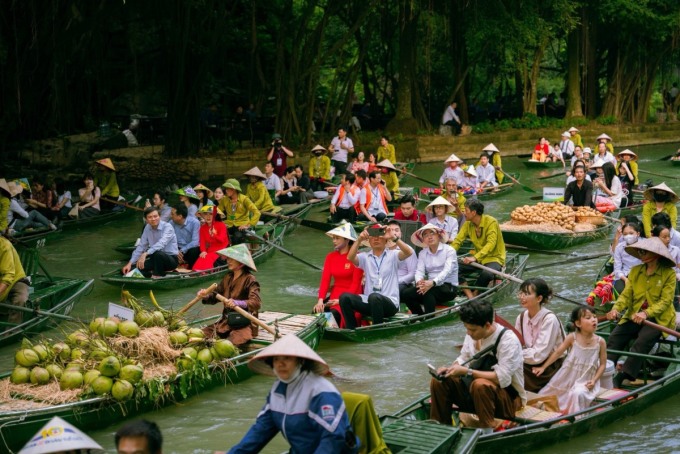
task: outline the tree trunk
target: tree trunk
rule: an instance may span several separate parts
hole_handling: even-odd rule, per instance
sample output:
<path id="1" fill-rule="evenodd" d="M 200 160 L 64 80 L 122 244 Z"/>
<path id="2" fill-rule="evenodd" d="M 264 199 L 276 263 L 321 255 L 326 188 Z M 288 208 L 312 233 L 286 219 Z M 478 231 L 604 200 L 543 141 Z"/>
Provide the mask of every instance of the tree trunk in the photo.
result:
<path id="1" fill-rule="evenodd" d="M 570 32 L 567 39 L 567 72 L 566 89 L 567 93 L 566 100 L 566 107 L 565 118 L 569 119 L 574 118 L 583 117 L 581 102 L 580 77 L 580 41 L 581 31 L 579 27 Z"/>

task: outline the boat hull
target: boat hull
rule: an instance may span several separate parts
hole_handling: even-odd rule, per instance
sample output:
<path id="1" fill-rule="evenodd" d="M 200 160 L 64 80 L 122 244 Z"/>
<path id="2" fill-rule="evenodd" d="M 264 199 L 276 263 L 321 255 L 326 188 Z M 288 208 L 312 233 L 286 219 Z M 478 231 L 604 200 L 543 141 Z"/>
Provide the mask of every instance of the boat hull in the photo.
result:
<path id="1" fill-rule="evenodd" d="M 606 237 L 611 228 L 612 224 L 608 223 L 591 231 L 574 233 L 556 233 L 534 232 L 530 231 L 526 232 L 508 231 L 502 231 L 504 242 L 509 245 L 518 245 L 526 248 L 540 250 L 559 250 L 591 242 Z"/>
<path id="2" fill-rule="evenodd" d="M 523 161 L 523 164 L 528 168 L 554 168 L 563 167 L 562 163 L 560 162 L 553 162 L 527 161 Z"/>

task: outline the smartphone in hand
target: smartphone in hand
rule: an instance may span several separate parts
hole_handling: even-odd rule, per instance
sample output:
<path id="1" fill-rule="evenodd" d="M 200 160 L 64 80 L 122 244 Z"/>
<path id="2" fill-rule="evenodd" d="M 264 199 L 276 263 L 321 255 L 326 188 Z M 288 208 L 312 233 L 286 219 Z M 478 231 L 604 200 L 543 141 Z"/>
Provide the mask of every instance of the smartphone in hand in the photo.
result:
<path id="1" fill-rule="evenodd" d="M 445 378 L 444 376 L 437 373 L 437 369 L 432 365 L 431 364 L 427 364 L 429 374 L 434 378 L 439 381 L 441 381 Z"/>

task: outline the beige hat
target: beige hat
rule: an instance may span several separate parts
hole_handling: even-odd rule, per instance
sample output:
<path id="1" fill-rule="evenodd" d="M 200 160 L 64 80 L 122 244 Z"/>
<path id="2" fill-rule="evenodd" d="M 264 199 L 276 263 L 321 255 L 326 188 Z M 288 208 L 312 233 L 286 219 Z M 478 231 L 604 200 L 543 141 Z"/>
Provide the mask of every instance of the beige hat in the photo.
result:
<path id="1" fill-rule="evenodd" d="M 102 166 L 111 170 L 114 171 L 116 170 L 110 158 L 106 158 L 96 161 L 96 163 L 102 165 Z"/>
<path id="2" fill-rule="evenodd" d="M 475 177 L 479 176 L 478 175 L 474 166 L 473 165 L 469 165 L 465 170 L 464 168 L 464 172 L 474 176 Z"/>
<path id="3" fill-rule="evenodd" d="M 248 363 L 248 367 L 255 372 L 265 375 L 276 376 L 272 368 L 267 360 L 272 359 L 277 356 L 290 356 L 306 360 L 312 363 L 311 371 L 318 375 L 326 375 L 329 371 L 329 366 L 318 354 L 294 334 L 287 334 L 272 344 L 266 347 L 252 358 Z"/>
<path id="4" fill-rule="evenodd" d="M 428 205 L 427 205 L 426 209 L 431 210 L 433 210 L 435 206 L 439 206 L 443 205 L 449 207 L 447 211 L 447 212 L 451 212 L 454 208 L 452 204 L 445 198 L 441 196 L 439 196 L 434 200 Z"/>
<path id="5" fill-rule="evenodd" d="M 256 166 L 243 173 L 243 175 L 256 177 L 262 180 L 266 180 L 267 178 L 260 170 L 257 166 Z"/>
<path id="6" fill-rule="evenodd" d="M 490 143 L 482 149 L 483 151 L 500 152 L 496 146 L 492 143 Z"/>
<path id="7" fill-rule="evenodd" d="M 411 236 L 411 240 L 412 244 L 422 248 L 426 248 L 427 246 L 423 241 L 423 235 L 425 231 L 434 231 L 438 234 L 440 238 L 440 242 L 447 243 L 449 239 L 447 233 L 442 229 L 432 224 L 429 223 L 415 231 Z"/>
<path id="8" fill-rule="evenodd" d="M 649 251 L 659 255 L 659 261 L 669 267 L 674 267 L 678 265 L 670 254 L 668 247 L 657 237 L 652 237 L 650 238 L 642 238 L 632 245 L 625 247 L 625 251 L 629 254 L 635 257 L 640 257 L 641 251 Z"/>
<path id="9" fill-rule="evenodd" d="M 591 164 L 590 169 L 594 169 L 603 167 L 604 161 L 600 159 L 596 159 L 592 165 Z"/>
<path id="10" fill-rule="evenodd" d="M 337 236 L 347 239 L 351 241 L 357 241 L 358 236 L 354 228 L 351 223 L 347 222 L 343 222 L 338 226 L 331 230 L 325 233 L 330 237 Z"/>
<path id="11" fill-rule="evenodd" d="M 22 185 L 17 183 L 13 181 L 11 181 L 7 183 L 9 191 L 10 196 L 13 197 L 23 192 L 24 189 Z"/>
<path id="12" fill-rule="evenodd" d="M 397 171 L 397 170 L 393 164 L 387 159 L 385 159 L 376 164 L 376 167 L 380 167 L 387 168 L 392 170 Z"/>
<path id="13" fill-rule="evenodd" d="M 231 258 L 246 266 L 254 271 L 258 271 L 255 265 L 249 250 L 249 247 L 242 243 L 240 244 L 234 245 L 221 250 L 217 251 L 217 253 L 228 258 Z"/>
<path id="14" fill-rule="evenodd" d="M 560 135 L 563 137 L 571 137 L 571 135 L 569 131 L 565 131 Z"/>
<path id="15" fill-rule="evenodd" d="M 22 454 L 46 454 L 50 453 L 83 451 L 88 450 L 88 452 L 104 452 L 104 449 L 97 443 L 77 428 L 59 417 L 53 417 L 26 443 L 19 453 Z"/>
<path id="16" fill-rule="evenodd" d="M 0 178 L 0 189 L 4 190 L 7 194 L 7 195 L 11 197 L 11 191 L 5 178 Z"/>
<path id="17" fill-rule="evenodd" d="M 198 185 L 193 188 L 195 191 L 199 191 L 200 190 L 206 191 L 208 199 L 213 197 L 213 191 L 204 185 L 199 183 Z"/>
<path id="18" fill-rule="evenodd" d="M 603 140 L 603 139 L 608 141 L 612 141 L 612 138 L 606 134 L 604 133 L 599 136 L 598 136 L 596 140 L 598 141 Z"/>
<path id="19" fill-rule="evenodd" d="M 456 153 L 452 153 L 445 161 L 445 163 L 456 162 L 462 163 L 463 161 L 454 154 Z"/>
<path id="20" fill-rule="evenodd" d="M 567 131 L 571 133 L 572 132 L 579 132 L 579 128 L 578 130 L 577 128 L 572 126 L 572 127 Z"/>
<path id="21" fill-rule="evenodd" d="M 673 197 L 667 201 L 675 204 L 680 199 L 676 193 L 669 187 L 663 181 L 662 183 L 652 187 L 646 189 L 643 195 L 645 199 L 650 201 L 654 201 L 653 195 L 655 191 L 659 190 L 660 191 L 664 191 L 670 194 Z"/>
<path id="22" fill-rule="evenodd" d="M 322 146 L 318 144 L 311 150 L 313 153 L 318 151 L 322 152 L 326 152 L 328 150 Z"/>
<path id="23" fill-rule="evenodd" d="M 587 147 L 583 148 L 583 150 L 584 155 L 586 153 L 592 154 L 592 151 L 590 147 Z"/>
<path id="24" fill-rule="evenodd" d="M 619 156 L 627 155 L 631 156 L 633 160 L 636 160 L 638 157 L 634 152 L 629 149 L 625 149 L 617 154 L 617 158 Z"/>

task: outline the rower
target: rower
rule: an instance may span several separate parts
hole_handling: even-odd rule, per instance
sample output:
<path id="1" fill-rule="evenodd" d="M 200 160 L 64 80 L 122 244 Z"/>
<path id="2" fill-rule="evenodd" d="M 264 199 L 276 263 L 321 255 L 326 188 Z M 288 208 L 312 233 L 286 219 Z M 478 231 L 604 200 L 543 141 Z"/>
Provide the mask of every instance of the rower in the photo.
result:
<path id="1" fill-rule="evenodd" d="M 116 170 L 110 158 L 105 158 L 100 160 L 96 161 L 97 169 L 94 180 L 94 185 L 100 188 L 101 192 L 101 197 L 119 201 L 120 191 L 117 181 Z M 101 203 L 102 208 L 108 210 L 115 211 L 124 210 L 123 206 L 109 202 L 103 199 Z"/>
<path id="2" fill-rule="evenodd" d="M 0 302 L 7 303 L 14 306 L 24 307 L 28 301 L 30 281 L 27 277 L 17 252 L 9 240 L 0 235 Z M 4 308 L 0 308 L 0 320 L 4 320 L 11 324 L 21 325 L 23 317 L 21 311 L 11 310 Z"/>
<path id="3" fill-rule="evenodd" d="M 268 212 L 274 211 L 275 207 L 269 192 L 264 182 L 267 178 L 260 170 L 257 166 L 255 166 L 242 174 L 248 177 L 249 181 L 246 192 L 246 196 L 254 203 L 258 210 Z"/>
<path id="4" fill-rule="evenodd" d="M 394 166 L 389 160 L 385 159 L 377 163 L 376 166 L 377 170 L 381 172 L 381 177 L 384 182 L 387 189 L 392 195 L 399 193 L 399 181 L 397 175 L 397 170 Z"/>
<path id="5" fill-rule="evenodd" d="M 462 225 L 465 220 L 463 210 L 466 200 L 465 196 L 458 190 L 457 181 L 453 178 L 447 178 L 445 181 L 445 192 L 442 196 L 452 205 L 453 209 L 448 215 L 455 217 L 458 222 L 458 226 Z"/>
<path id="6" fill-rule="evenodd" d="M 387 217 L 389 211 L 387 206 L 387 202 L 392 200 L 392 197 L 381 178 L 381 173 L 377 171 L 369 172 L 369 184 L 362 189 L 359 198 L 360 213 L 357 219 L 361 221 L 379 222 L 383 220 Z"/>
<path id="7" fill-rule="evenodd" d="M 572 142 L 573 142 L 575 147 L 578 146 L 583 149 L 583 144 L 579 129 L 576 129 L 578 128 L 572 126 L 567 130 L 570 134 L 570 138 Z"/>

